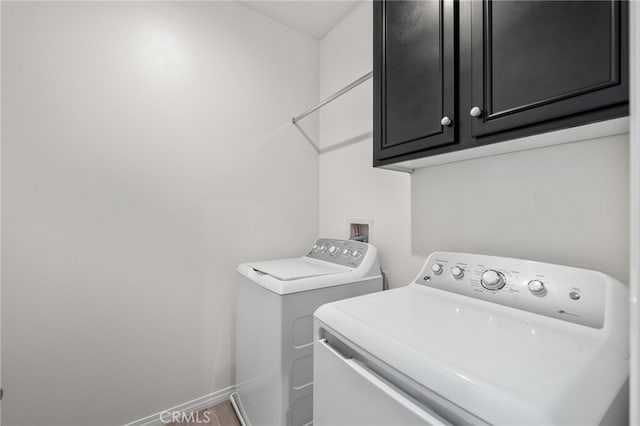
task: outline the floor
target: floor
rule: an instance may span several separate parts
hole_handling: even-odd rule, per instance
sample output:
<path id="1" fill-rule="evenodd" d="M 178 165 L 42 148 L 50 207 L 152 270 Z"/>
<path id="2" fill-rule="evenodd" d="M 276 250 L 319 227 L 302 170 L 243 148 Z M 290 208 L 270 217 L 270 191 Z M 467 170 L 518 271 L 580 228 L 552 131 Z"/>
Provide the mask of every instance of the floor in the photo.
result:
<path id="1" fill-rule="evenodd" d="M 227 400 L 212 407 L 203 410 L 193 414 L 188 422 L 182 422 L 172 423 L 168 426 L 200 426 L 204 425 L 215 426 L 241 426 L 230 401 Z"/>

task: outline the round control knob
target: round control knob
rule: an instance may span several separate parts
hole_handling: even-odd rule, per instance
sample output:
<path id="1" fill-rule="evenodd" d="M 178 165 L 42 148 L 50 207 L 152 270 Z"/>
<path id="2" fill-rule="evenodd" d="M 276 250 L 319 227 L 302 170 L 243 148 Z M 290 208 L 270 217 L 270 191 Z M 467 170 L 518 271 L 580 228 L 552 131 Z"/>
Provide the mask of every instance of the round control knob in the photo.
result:
<path id="1" fill-rule="evenodd" d="M 356 259 L 360 258 L 362 254 L 361 251 L 358 250 L 354 250 L 352 253 L 352 257 Z"/>
<path id="2" fill-rule="evenodd" d="M 431 269 L 434 274 L 439 275 L 443 272 L 443 266 L 440 264 L 437 263 L 432 265 Z"/>
<path id="3" fill-rule="evenodd" d="M 470 116 L 473 117 L 479 117 L 482 115 L 482 111 L 479 107 L 475 106 L 470 110 Z"/>
<path id="4" fill-rule="evenodd" d="M 459 279 L 461 279 L 464 275 L 464 269 L 461 268 L 457 266 L 455 266 L 451 268 L 451 274 L 454 278 Z"/>
<path id="5" fill-rule="evenodd" d="M 528 288 L 531 293 L 537 296 L 542 296 L 546 293 L 546 289 L 543 283 L 539 280 L 532 280 L 528 282 Z"/>
<path id="6" fill-rule="evenodd" d="M 342 253 L 344 255 L 342 256 L 348 257 L 350 254 L 350 250 L 348 249 L 344 249 Z"/>
<path id="7" fill-rule="evenodd" d="M 497 271 L 493 270 L 487 270 L 482 273 L 481 279 L 481 283 L 484 288 L 491 290 L 498 290 L 502 288 L 506 284 L 505 278 L 503 274 Z"/>
<path id="8" fill-rule="evenodd" d="M 315 244 L 312 249 L 313 252 L 317 252 L 319 249 L 319 245 L 317 244 Z"/>
<path id="9" fill-rule="evenodd" d="M 329 251 L 330 255 L 334 256 L 338 254 L 339 252 L 338 247 L 334 245 L 332 245 L 331 247 L 330 245 Z"/>
<path id="10" fill-rule="evenodd" d="M 323 253 L 326 251 L 326 246 L 322 245 L 321 245 L 319 250 L 322 254 Z"/>

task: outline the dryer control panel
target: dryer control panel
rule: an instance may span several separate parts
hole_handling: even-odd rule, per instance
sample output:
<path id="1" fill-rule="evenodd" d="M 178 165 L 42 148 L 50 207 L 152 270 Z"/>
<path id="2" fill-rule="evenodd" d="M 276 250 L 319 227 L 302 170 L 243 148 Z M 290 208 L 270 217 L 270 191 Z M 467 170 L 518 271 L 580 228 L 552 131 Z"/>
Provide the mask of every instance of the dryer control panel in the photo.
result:
<path id="1" fill-rule="evenodd" d="M 353 268 L 357 268 L 365 257 L 368 250 L 368 244 L 361 242 L 349 240 L 333 239 L 318 239 L 306 256 L 312 258 L 337 264 Z"/>
<path id="2" fill-rule="evenodd" d="M 607 295 L 607 280 L 614 280 L 599 272 L 552 264 L 501 257 L 459 253 L 436 252 L 429 257 L 415 283 L 551 317 L 595 328 L 603 328 Z"/>

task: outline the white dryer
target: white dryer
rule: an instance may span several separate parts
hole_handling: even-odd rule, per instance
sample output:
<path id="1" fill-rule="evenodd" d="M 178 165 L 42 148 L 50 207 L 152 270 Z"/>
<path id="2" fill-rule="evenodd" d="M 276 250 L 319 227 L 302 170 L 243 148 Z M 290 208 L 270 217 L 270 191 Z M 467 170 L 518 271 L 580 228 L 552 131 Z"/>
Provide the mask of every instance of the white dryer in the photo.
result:
<path id="1" fill-rule="evenodd" d="M 628 425 L 628 389 L 629 355 L 628 290 L 623 284 L 599 272 L 515 259 L 467 254 L 437 252 L 429 257 L 418 277 L 406 287 L 322 306 L 315 314 L 314 385 L 314 426 L 452 424 L 539 425 Z"/>
<path id="2" fill-rule="evenodd" d="M 321 304 L 383 290 L 383 284 L 376 247 L 365 243 L 351 240 L 319 239 L 308 253 L 300 258 L 244 263 L 237 268 L 236 338 L 236 375 L 237 391 L 231 398 L 245 425 L 302 426 L 312 424 L 313 382 L 313 313 Z"/>

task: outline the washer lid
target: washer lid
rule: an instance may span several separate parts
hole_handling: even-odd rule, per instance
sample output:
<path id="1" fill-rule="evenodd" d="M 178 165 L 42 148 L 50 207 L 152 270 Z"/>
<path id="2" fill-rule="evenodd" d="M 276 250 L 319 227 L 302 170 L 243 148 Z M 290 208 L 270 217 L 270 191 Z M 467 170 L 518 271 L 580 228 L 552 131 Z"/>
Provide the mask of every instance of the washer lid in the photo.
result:
<path id="1" fill-rule="evenodd" d="M 485 309 L 480 309 L 462 300 L 455 300 L 447 294 L 425 294 L 436 292 L 431 289 L 408 287 L 397 291 L 390 291 L 376 297 L 338 302 L 336 308 L 346 321 L 356 321 L 371 328 L 371 332 L 390 340 L 386 345 L 401 345 L 416 351 L 444 367 L 456 370 L 460 374 L 489 382 L 505 390 L 521 393 L 537 392 L 545 388 L 546 384 L 557 379 L 557 375 L 562 373 L 563 367 L 570 364 L 597 346 L 597 342 L 572 333 L 562 333 L 556 330 L 531 323 L 524 318 L 510 317 L 499 312 L 490 305 Z M 369 342 L 357 342 L 362 336 L 348 336 L 356 342 L 370 346 Z M 335 325 L 340 333 L 340 322 Z M 390 364 L 397 364 L 389 359 Z"/>
<path id="2" fill-rule="evenodd" d="M 350 270 L 349 268 L 341 267 L 337 265 L 331 265 L 309 260 L 304 258 L 283 259 L 277 260 L 247 263 L 249 266 L 260 273 L 268 275 L 282 281 L 289 281 L 312 277 L 342 273 Z"/>
<path id="3" fill-rule="evenodd" d="M 626 361 L 607 346 L 599 336 L 602 331 L 413 284 L 406 287 L 324 305 L 314 314 L 319 320 L 358 346 L 418 383 L 493 424 L 552 423 L 580 419 L 590 423 L 601 410 L 614 389 L 618 390 L 626 375 Z M 598 394 L 605 395 L 599 400 L 592 401 Z"/>

